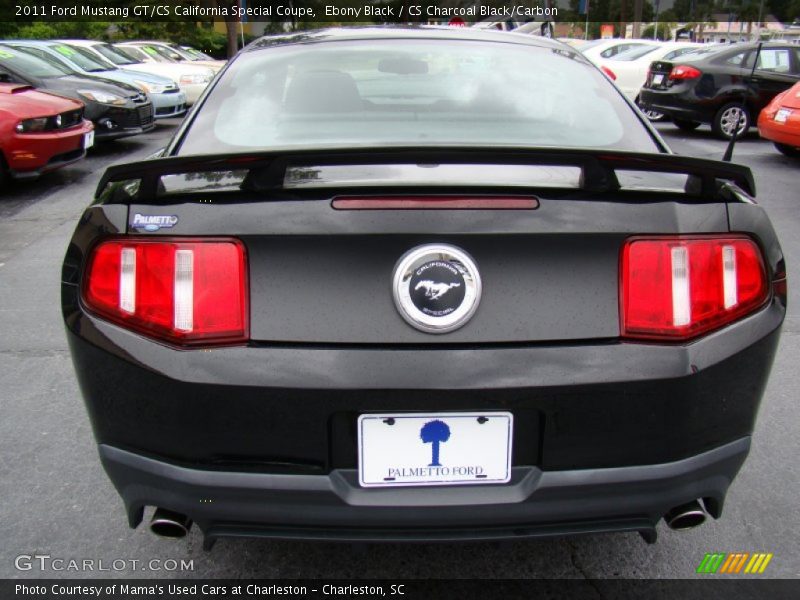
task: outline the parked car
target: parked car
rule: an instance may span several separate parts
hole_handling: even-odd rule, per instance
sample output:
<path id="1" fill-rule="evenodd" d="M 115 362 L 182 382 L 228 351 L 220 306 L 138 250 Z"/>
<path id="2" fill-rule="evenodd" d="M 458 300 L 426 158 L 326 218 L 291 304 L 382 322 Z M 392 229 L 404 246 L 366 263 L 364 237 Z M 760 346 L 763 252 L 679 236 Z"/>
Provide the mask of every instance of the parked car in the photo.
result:
<path id="1" fill-rule="evenodd" d="M 657 60 L 669 61 L 690 52 L 701 46 L 701 44 L 686 42 L 665 42 L 656 46 L 644 45 L 636 46 L 598 63 L 602 70 L 614 80 L 616 84 L 627 97 L 638 104 L 640 90 L 645 83 L 649 67 L 652 61 Z M 646 116 L 651 120 L 656 121 L 664 119 L 664 115 L 655 111 L 645 111 Z"/>
<path id="2" fill-rule="evenodd" d="M 140 49 L 148 56 L 150 60 L 156 60 L 157 55 L 172 62 L 182 63 L 186 62 L 192 64 L 209 68 L 215 73 L 222 69 L 227 61 L 217 60 L 213 59 L 209 60 L 198 58 L 182 50 L 179 45 L 155 41 L 127 41 L 119 45 L 128 48 L 132 47 Z"/>
<path id="3" fill-rule="evenodd" d="M 111 45 L 103 44 L 92 44 L 91 48 L 97 52 L 101 53 L 118 66 L 123 66 L 127 69 L 164 74 L 170 74 L 178 83 L 181 89 L 186 95 L 186 101 L 189 106 L 194 104 L 213 78 L 214 72 L 211 68 L 185 63 L 179 63 L 168 60 L 157 53 L 154 56 L 139 48 L 122 44 Z"/>
<path id="4" fill-rule="evenodd" d="M 786 43 L 769 43 L 762 46 L 754 74 L 751 78 L 758 44 L 740 44 L 704 49 L 684 55 L 675 61 L 654 61 L 650 67 L 650 73 L 640 93 L 640 102 L 645 109 L 658 111 L 669 116 L 678 127 L 685 130 L 694 130 L 702 123 L 709 123 L 717 137 L 730 140 L 738 126 L 738 136 L 746 135 L 754 117 L 779 93 L 786 90 L 800 79 L 800 48 Z"/>
<path id="5" fill-rule="evenodd" d="M 94 129 L 91 122 L 83 118 L 84 107 L 81 102 L 37 91 L 29 85 L 10 83 L 0 83 L 0 186 L 9 177 L 17 179 L 33 179 L 45 173 L 81 160 L 94 141 Z"/>
<path id="6" fill-rule="evenodd" d="M 785 155 L 795 157 L 800 156 L 800 82 L 789 89 L 775 96 L 771 102 L 761 111 L 758 121 L 758 129 L 761 137 L 772 141 L 777 149 Z"/>
<path id="7" fill-rule="evenodd" d="M 745 459 L 786 311 L 785 260 L 765 210 L 751 200 L 756 188 L 748 167 L 672 154 L 642 114 L 582 54 L 548 38 L 469 28 L 379 28 L 321 30 L 260 38 L 234 57 L 158 158 L 108 168 L 69 245 L 62 270 L 62 304 L 69 345 L 105 470 L 121 495 L 132 527 L 154 506 L 151 529 L 160 535 L 179 536 L 198 523 L 208 548 L 219 536 L 367 540 L 469 540 L 636 530 L 652 543 L 660 520 L 679 530 L 720 516 L 728 489 Z"/>
<path id="8" fill-rule="evenodd" d="M 0 80 L 13 83 L 28 85 L 63 96 L 81 101 L 85 106 L 85 117 L 94 123 L 96 139 L 107 140 L 130 136 L 152 130 L 155 126 L 152 104 L 143 91 L 123 83 L 81 75 L 69 69 L 60 62 L 37 56 L 27 50 L 0 44 Z"/>
<path id="9" fill-rule="evenodd" d="M 208 54 L 190 46 L 181 45 L 180 48 L 185 52 L 192 56 L 196 59 L 205 60 L 211 60 L 209 61 L 217 60 Z"/>
<path id="10" fill-rule="evenodd" d="M 53 59 L 62 63 L 70 69 L 80 74 L 126 84 L 139 88 L 146 93 L 153 104 L 156 119 L 180 116 L 187 111 L 186 96 L 172 79 L 146 73 L 121 69 L 100 60 L 89 51 L 79 46 L 57 41 L 13 40 L 4 42 L 13 48 L 23 48 L 40 57 Z"/>
<path id="11" fill-rule="evenodd" d="M 615 38 L 611 39 L 599 39 L 590 41 L 578 47 L 584 56 L 594 63 L 599 64 L 602 60 L 612 58 L 617 55 L 633 48 L 644 46 L 653 47 L 657 47 L 659 43 L 652 40 L 642 39 L 624 39 Z"/>

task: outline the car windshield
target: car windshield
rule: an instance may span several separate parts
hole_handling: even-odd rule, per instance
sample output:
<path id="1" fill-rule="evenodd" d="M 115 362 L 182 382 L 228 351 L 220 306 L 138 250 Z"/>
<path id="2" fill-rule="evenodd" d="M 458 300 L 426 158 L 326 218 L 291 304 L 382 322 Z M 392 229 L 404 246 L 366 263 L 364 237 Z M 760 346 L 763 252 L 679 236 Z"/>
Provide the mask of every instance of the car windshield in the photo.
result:
<path id="1" fill-rule="evenodd" d="M 82 48 L 78 48 L 63 44 L 54 44 L 49 46 L 50 49 L 65 57 L 65 58 L 79 67 L 84 71 L 89 72 L 102 72 L 111 69 L 92 56 L 92 54 Z"/>
<path id="2" fill-rule="evenodd" d="M 608 40 L 600 38 L 602 39 L 599 39 L 587 41 L 579 45 L 578 48 L 582 51 L 584 51 L 602 44 Z"/>
<path id="3" fill-rule="evenodd" d="M 168 62 L 177 62 L 185 59 L 177 52 L 167 47 L 159 45 L 143 45 L 139 47 L 151 56 L 156 57 L 152 54 L 154 52 Z"/>
<path id="4" fill-rule="evenodd" d="M 610 58 L 611 60 L 618 61 L 633 61 L 651 53 L 659 48 L 656 46 L 637 46 L 620 53 L 617 55 Z"/>
<path id="5" fill-rule="evenodd" d="M 0 64 L 7 67 L 13 71 L 36 78 L 50 78 L 61 77 L 67 75 L 74 74 L 74 71 L 63 65 L 55 59 L 51 59 L 41 58 L 32 54 L 21 48 L 13 48 L 6 46 L 0 46 Z"/>
<path id="6" fill-rule="evenodd" d="M 604 76 L 571 50 L 504 43 L 422 40 L 370 40 L 287 46 L 246 52 L 234 61 L 199 112 L 180 147 L 179 154 L 197 154 L 283 148 L 423 146 L 427 145 L 597 147 L 655 151 L 658 147 L 635 114 Z"/>
<path id="7" fill-rule="evenodd" d="M 189 54 L 196 60 L 215 60 L 211 56 L 191 47 L 182 47 L 185 53 Z"/>
<path id="8" fill-rule="evenodd" d="M 160 54 L 156 49 L 151 46 L 125 46 L 120 49 L 135 58 L 141 62 L 151 59 L 156 62 L 169 63 L 174 62 Z"/>
<path id="9" fill-rule="evenodd" d="M 95 50 L 113 64 L 119 66 L 137 64 L 141 61 L 136 60 L 121 50 L 109 44 L 97 44 L 92 47 Z"/>

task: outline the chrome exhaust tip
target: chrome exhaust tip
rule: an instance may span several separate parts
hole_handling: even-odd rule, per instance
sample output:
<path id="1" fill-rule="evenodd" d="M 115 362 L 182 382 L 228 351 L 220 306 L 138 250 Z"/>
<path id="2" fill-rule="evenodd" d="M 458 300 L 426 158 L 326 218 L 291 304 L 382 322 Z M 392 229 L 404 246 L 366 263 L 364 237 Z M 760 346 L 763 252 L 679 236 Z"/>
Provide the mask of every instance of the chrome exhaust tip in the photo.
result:
<path id="1" fill-rule="evenodd" d="M 150 529 L 152 533 L 161 537 L 174 538 L 182 538 L 187 535 L 193 523 L 186 515 L 161 508 L 157 508 L 150 522 Z"/>
<path id="2" fill-rule="evenodd" d="M 667 512 L 664 519 L 669 528 L 678 531 L 683 531 L 692 529 L 704 523 L 706 519 L 706 513 L 698 502 L 695 500 L 690 502 L 676 507 Z"/>

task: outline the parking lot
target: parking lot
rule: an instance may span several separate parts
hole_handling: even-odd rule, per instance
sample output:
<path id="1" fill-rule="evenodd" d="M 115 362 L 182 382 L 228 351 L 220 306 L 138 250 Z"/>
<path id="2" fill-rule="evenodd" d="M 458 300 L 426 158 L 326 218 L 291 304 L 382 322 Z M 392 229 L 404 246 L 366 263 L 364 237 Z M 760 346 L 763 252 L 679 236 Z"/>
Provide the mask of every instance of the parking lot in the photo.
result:
<path id="1" fill-rule="evenodd" d="M 780 348 L 760 414 L 751 454 L 728 496 L 723 518 L 683 534 L 659 525 L 659 543 L 650 546 L 634 533 L 500 543 L 366 546 L 249 540 L 221 540 L 209 554 L 202 550 L 202 537 L 196 528 L 183 541 L 155 538 L 145 525 L 134 531 L 127 528 L 122 504 L 100 466 L 66 346 L 59 306 L 59 273 L 67 242 L 105 167 L 115 162 L 142 159 L 165 144 L 179 122 L 167 119 L 148 134 L 100 145 L 84 161 L 30 183 L 14 183 L 0 194 L 0 477 L 3 501 L 0 505 L 0 577 L 178 577 L 473 578 L 691 577 L 706 552 L 769 552 L 775 555 L 764 577 L 800 577 L 800 545 L 796 533 L 800 520 L 800 439 L 797 435 L 800 389 L 797 365 L 800 348 L 800 314 L 796 281 L 800 281 L 800 193 L 800 162 L 781 155 L 768 143 L 751 134 L 737 145 L 733 160 L 752 167 L 757 181 L 759 202 L 765 206 L 778 232 L 787 260 L 790 292 L 789 307 Z M 714 138 L 707 126 L 686 134 L 668 123 L 657 126 L 675 152 L 706 158 L 721 159 L 726 144 Z M 69 560 L 125 561 L 124 568 L 95 573 L 15 568 L 15 557 L 23 554 L 44 554 Z M 192 560 L 192 571 L 156 569 L 152 559 Z"/>

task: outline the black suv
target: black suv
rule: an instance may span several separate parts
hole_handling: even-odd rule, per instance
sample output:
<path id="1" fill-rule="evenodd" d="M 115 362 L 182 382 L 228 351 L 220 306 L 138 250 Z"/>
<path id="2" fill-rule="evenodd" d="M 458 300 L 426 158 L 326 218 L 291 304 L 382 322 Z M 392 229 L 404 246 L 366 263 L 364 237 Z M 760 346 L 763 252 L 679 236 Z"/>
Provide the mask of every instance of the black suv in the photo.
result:
<path id="1" fill-rule="evenodd" d="M 644 86 L 640 94 L 640 103 L 643 108 L 667 114 L 680 129 L 695 130 L 702 123 L 709 123 L 716 135 L 729 140 L 739 122 L 739 135 L 744 135 L 756 120 L 761 110 L 779 93 L 789 88 L 800 80 L 800 47 L 789 44 L 767 43 L 758 50 L 758 44 L 738 44 L 731 46 L 711 46 L 681 56 L 678 62 L 658 61 L 652 63 Z M 758 53 L 758 62 L 752 70 Z"/>

